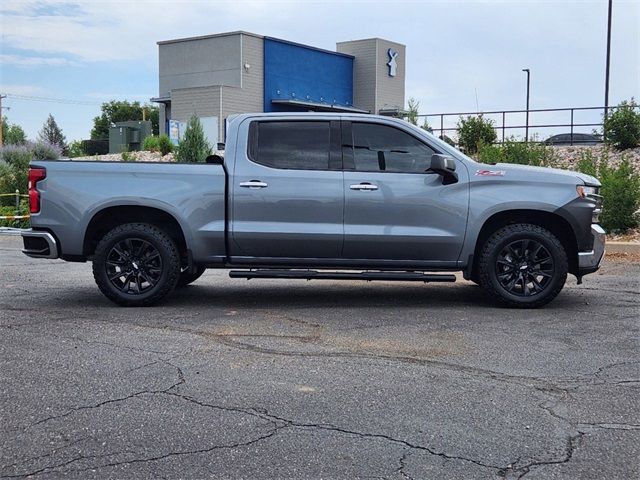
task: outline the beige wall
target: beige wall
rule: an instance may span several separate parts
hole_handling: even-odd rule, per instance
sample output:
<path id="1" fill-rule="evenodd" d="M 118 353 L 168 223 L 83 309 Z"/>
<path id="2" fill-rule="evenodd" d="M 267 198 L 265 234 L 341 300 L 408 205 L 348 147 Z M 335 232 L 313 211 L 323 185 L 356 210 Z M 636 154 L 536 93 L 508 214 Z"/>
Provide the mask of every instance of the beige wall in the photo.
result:
<path id="1" fill-rule="evenodd" d="M 371 39 L 337 43 L 336 47 L 337 52 L 348 54 L 354 56 L 354 76 L 353 91 L 354 95 L 353 102 L 354 107 L 367 110 L 371 113 L 376 113 L 376 90 L 375 77 L 377 57 L 377 44 L 375 39 Z"/>
<path id="2" fill-rule="evenodd" d="M 224 121 L 230 114 L 249 112 L 263 112 L 263 83 L 264 73 L 263 42 L 262 38 L 245 34 L 239 34 L 233 38 L 238 38 L 241 45 L 236 60 L 240 59 L 241 81 L 232 85 L 218 85 L 201 87 L 179 88 L 171 90 L 171 118 L 180 121 L 187 121 L 193 113 L 200 117 L 217 116 L 219 128 L 218 137 L 220 141 L 224 141 Z M 217 37 L 216 41 L 227 40 L 223 37 Z"/>
<path id="3" fill-rule="evenodd" d="M 215 116 L 221 118 L 221 104 L 220 100 L 221 94 L 221 86 L 211 86 L 209 87 L 203 87 L 176 89 L 172 91 L 171 106 L 171 119 L 187 122 L 194 113 L 199 117 L 208 117 Z"/>
<path id="4" fill-rule="evenodd" d="M 338 52 L 354 55 L 354 107 L 365 109 L 376 114 L 382 109 L 393 108 L 404 109 L 405 93 L 405 83 L 406 47 L 401 44 L 378 38 L 368 39 L 337 43 L 336 48 Z M 390 47 L 399 52 L 397 59 L 397 75 L 393 77 L 389 76 L 389 68 L 387 64 L 389 60 L 388 51 Z"/>

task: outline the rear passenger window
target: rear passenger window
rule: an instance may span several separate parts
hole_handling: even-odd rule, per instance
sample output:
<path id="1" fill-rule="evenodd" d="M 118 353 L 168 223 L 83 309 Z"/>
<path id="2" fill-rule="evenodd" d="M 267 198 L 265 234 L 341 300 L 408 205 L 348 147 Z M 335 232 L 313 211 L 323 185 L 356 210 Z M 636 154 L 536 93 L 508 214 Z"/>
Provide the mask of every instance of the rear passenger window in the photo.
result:
<path id="1" fill-rule="evenodd" d="M 399 129 L 381 124 L 361 123 L 352 123 L 353 140 L 353 152 L 355 168 L 358 171 L 382 171 L 400 173 L 424 173 L 429 167 L 434 150 L 411 135 Z"/>
<path id="2" fill-rule="evenodd" d="M 330 136 L 330 123 L 323 121 L 270 121 L 268 122 L 251 122 L 250 131 L 249 158 L 255 162 L 269 167 L 283 169 L 329 170 Z"/>

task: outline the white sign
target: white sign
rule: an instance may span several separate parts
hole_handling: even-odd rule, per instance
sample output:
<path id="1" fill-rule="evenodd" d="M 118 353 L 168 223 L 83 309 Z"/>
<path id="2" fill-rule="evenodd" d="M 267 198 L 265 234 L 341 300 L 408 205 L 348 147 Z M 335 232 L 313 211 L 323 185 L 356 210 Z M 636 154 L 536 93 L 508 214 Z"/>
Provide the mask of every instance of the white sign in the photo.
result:
<path id="1" fill-rule="evenodd" d="M 389 76 L 394 77 L 397 75 L 397 62 L 396 60 L 399 54 L 399 52 L 389 47 L 388 51 L 388 55 L 390 60 L 387 64 L 389 67 Z"/>

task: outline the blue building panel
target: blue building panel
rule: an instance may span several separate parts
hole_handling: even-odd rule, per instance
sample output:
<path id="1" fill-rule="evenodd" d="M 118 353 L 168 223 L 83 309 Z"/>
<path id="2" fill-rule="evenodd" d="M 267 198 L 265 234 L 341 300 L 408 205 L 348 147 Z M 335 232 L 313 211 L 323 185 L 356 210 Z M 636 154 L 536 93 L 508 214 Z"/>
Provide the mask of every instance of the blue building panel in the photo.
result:
<path id="1" fill-rule="evenodd" d="M 283 111 L 291 111 L 297 107 L 273 104 L 271 100 L 296 100 L 306 102 L 332 104 L 348 107 L 353 107 L 353 56 L 323 50 L 267 37 L 264 41 L 264 112 Z"/>

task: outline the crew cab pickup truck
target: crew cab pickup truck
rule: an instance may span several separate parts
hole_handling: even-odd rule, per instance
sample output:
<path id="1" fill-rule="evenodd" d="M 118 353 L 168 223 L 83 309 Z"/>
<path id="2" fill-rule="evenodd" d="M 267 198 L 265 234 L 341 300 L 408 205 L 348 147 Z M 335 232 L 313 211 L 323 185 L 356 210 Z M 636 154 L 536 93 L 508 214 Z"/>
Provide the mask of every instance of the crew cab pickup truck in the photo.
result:
<path id="1" fill-rule="evenodd" d="M 94 278 L 100 290 L 115 303 L 125 306 L 152 306 L 178 287 L 194 282 L 208 268 L 230 269 L 230 277 L 253 278 L 346 279 L 431 282 L 456 280 L 455 271 L 486 289 L 488 295 L 510 306 L 541 307 L 559 294 L 570 272 L 579 280 L 598 269 L 603 257 L 605 234 L 597 222 L 602 205 L 597 178 L 575 172 L 506 164 L 488 165 L 478 163 L 422 129 L 398 119 L 368 115 L 325 113 L 291 113 L 283 114 L 240 114 L 227 119 L 225 156 L 210 156 L 205 163 L 187 164 L 68 161 L 33 161 L 29 170 L 29 191 L 32 229 L 23 232 L 24 254 L 39 258 L 61 258 L 68 261 L 92 261 Z"/>

